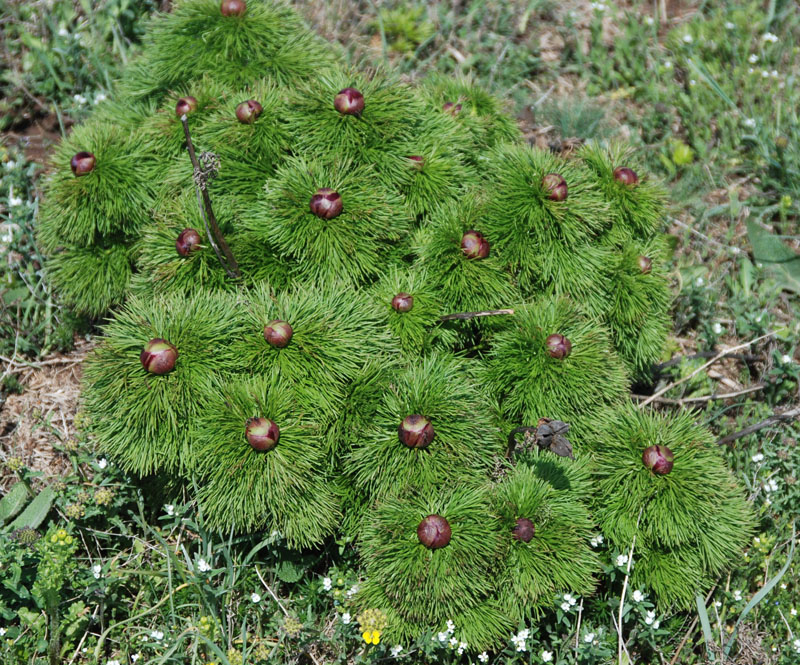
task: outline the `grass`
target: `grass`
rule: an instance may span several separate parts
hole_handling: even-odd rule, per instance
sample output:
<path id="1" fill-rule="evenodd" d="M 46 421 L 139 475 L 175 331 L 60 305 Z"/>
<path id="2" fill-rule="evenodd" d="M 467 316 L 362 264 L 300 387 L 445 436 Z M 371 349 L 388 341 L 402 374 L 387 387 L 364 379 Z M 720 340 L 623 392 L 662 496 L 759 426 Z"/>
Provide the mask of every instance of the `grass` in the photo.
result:
<path id="1" fill-rule="evenodd" d="M 469 73 L 510 102 L 531 142 L 560 149 L 589 138 L 619 137 L 630 141 L 673 194 L 665 232 L 673 238 L 674 330 L 670 352 L 677 360 L 663 367 L 655 387 L 662 408 L 690 408 L 722 438 L 797 404 L 800 270 L 798 224 L 800 193 L 800 88 L 800 18 L 793 3 L 783 0 L 743 4 L 699 1 L 665 17 L 648 4 L 554 3 L 547 0 L 476 0 L 460 3 L 314 1 L 299 5 L 323 36 L 341 41 L 354 63 L 389 63 L 413 78 L 430 71 Z M 349 594 L 359 581 L 351 544 L 341 541 L 308 555 L 290 554 L 278 536 L 218 539 L 208 534 L 194 504 L 164 506 L 134 483 L 42 412 L 31 417 L 62 460 L 59 475 L 39 469 L 11 424 L 0 435 L 5 490 L 19 479 L 37 492 L 47 485 L 56 491 L 51 521 L 41 523 L 38 543 L 24 547 L 22 534 L 0 533 L 0 654 L 2 662 L 161 663 L 376 662 L 398 656 L 406 662 L 482 662 L 480 655 L 460 650 L 457 630 L 421 636 L 414 645 L 371 644 L 362 637 L 380 618 L 350 616 Z M 40 257 L 34 243 L 40 151 L 33 128 L 48 125 L 58 134 L 84 115 L 99 96 L 110 94 L 111 81 L 133 52 L 155 2 L 124 0 L 36 3 L 2 1 L 1 129 L 6 132 L 0 152 L 0 350 L 3 369 L 0 404 L 23 386 L 29 362 L 69 348 L 75 336 L 92 330 L 61 307 L 42 277 Z M 629 589 L 622 610 L 625 647 L 642 663 L 795 663 L 800 656 L 800 569 L 790 555 L 794 516 L 800 501 L 797 421 L 767 426 L 725 447 L 731 466 L 745 482 L 760 513 L 761 530 L 734 571 L 718 580 L 699 612 L 656 615 L 648 599 Z M 618 614 L 625 569 L 621 556 L 597 542 L 606 570 L 601 590 L 591 598 L 559 598 L 559 609 L 525 632 L 520 626 L 502 653 L 489 655 L 489 662 L 615 663 L 618 637 L 612 618 Z M 718 351 L 770 334 L 767 338 L 701 370 Z M 58 593 L 60 611 L 43 611 L 48 593 Z M 727 645 L 735 629 L 737 638 L 727 657 L 709 644 Z"/>

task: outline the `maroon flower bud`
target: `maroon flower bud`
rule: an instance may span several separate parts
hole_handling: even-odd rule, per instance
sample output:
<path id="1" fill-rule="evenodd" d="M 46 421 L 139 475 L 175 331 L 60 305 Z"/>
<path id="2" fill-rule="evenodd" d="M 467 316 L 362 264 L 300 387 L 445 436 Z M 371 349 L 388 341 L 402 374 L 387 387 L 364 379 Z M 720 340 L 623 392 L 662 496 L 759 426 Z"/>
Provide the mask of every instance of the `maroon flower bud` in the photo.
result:
<path id="1" fill-rule="evenodd" d="M 451 539 L 451 528 L 448 522 L 445 518 L 435 514 L 431 514 L 422 520 L 418 526 L 417 531 L 419 542 L 424 546 L 432 550 L 442 548 L 448 545 Z"/>
<path id="2" fill-rule="evenodd" d="M 410 311 L 413 307 L 413 298 L 414 297 L 404 292 L 399 293 L 392 299 L 391 304 L 392 308 L 396 311 L 402 313 Z"/>
<path id="3" fill-rule="evenodd" d="M 417 155 L 413 155 L 406 158 L 411 161 L 414 167 L 420 170 L 424 167 L 424 157 Z"/>
<path id="4" fill-rule="evenodd" d="M 543 177 L 542 182 L 543 187 L 549 192 L 548 197 L 550 200 L 557 201 L 564 201 L 568 195 L 568 189 L 566 181 L 560 174 L 554 173 L 548 173 Z"/>
<path id="5" fill-rule="evenodd" d="M 416 414 L 405 417 L 398 428 L 399 441 L 410 448 L 426 448 L 433 440 L 435 436 L 434 429 L 430 421 L 427 417 Z"/>
<path id="6" fill-rule="evenodd" d="M 482 259 L 487 257 L 490 252 L 490 246 L 483 234 L 478 231 L 470 230 L 463 235 L 461 243 L 461 248 L 467 259 Z"/>
<path id="7" fill-rule="evenodd" d="M 247 419 L 245 432 L 247 440 L 253 449 L 260 451 L 267 451 L 271 450 L 277 445 L 280 435 L 280 431 L 278 425 L 270 419 L 259 417 Z"/>
<path id="8" fill-rule="evenodd" d="M 176 114 L 179 118 L 184 115 L 189 115 L 197 109 L 198 105 L 198 101 L 193 96 L 187 96 L 179 99 L 176 105 Z"/>
<path id="9" fill-rule="evenodd" d="M 291 340 L 293 335 L 293 328 L 288 322 L 281 320 L 273 320 L 264 327 L 263 334 L 266 341 L 271 345 L 277 348 L 283 348 L 287 346 Z"/>
<path id="10" fill-rule="evenodd" d="M 201 244 L 201 237 L 197 230 L 193 228 L 185 228 L 179 235 L 176 240 L 176 249 L 179 255 L 183 257 L 187 256 L 192 252 L 200 248 Z"/>
<path id="11" fill-rule="evenodd" d="M 653 445 L 644 450 L 642 456 L 642 461 L 645 467 L 649 469 L 652 473 L 660 475 L 665 475 L 670 473 L 673 467 L 674 456 L 672 452 L 668 447 L 661 445 Z"/>
<path id="12" fill-rule="evenodd" d="M 261 115 L 263 108 L 259 102 L 254 100 L 248 100 L 236 106 L 236 116 L 239 122 L 243 124 L 253 124 L 257 118 Z"/>
<path id="13" fill-rule="evenodd" d="M 329 220 L 338 216 L 343 211 L 343 203 L 340 194 L 334 190 L 329 188 L 321 188 L 311 197 L 309 205 L 311 212 L 322 219 Z"/>
<path id="14" fill-rule="evenodd" d="M 639 180 L 638 176 L 635 171 L 627 167 L 617 167 L 613 173 L 615 180 L 624 185 L 630 186 L 638 184 Z"/>
<path id="15" fill-rule="evenodd" d="M 545 341 L 547 352 L 552 358 L 558 359 L 562 359 L 568 356 L 571 352 L 571 341 L 564 336 L 559 334 L 552 334 L 547 337 Z"/>
<path id="16" fill-rule="evenodd" d="M 360 115 L 364 109 L 365 103 L 363 94 L 354 88 L 349 87 L 342 90 L 335 96 L 334 103 L 335 109 L 340 113 L 346 115 Z"/>
<path id="17" fill-rule="evenodd" d="M 78 177 L 86 175 L 92 171 L 95 168 L 96 160 L 95 156 L 92 152 L 82 151 L 75 154 L 70 161 L 70 166 L 74 176 Z"/>
<path id="18" fill-rule="evenodd" d="M 458 103 L 451 102 L 447 102 L 443 105 L 442 110 L 447 113 L 448 113 L 454 117 L 460 113 L 462 109 L 462 104 Z"/>
<path id="19" fill-rule="evenodd" d="M 514 539 L 522 542 L 527 543 L 531 541 L 535 534 L 535 528 L 531 520 L 524 518 L 518 518 L 515 526 L 512 531 L 512 535 Z"/>
<path id="20" fill-rule="evenodd" d="M 244 0 L 222 0 L 220 7 L 220 11 L 222 15 L 227 17 L 234 16 L 240 17 L 243 16 L 247 8 Z"/>
<path id="21" fill-rule="evenodd" d="M 650 258 L 646 256 L 638 256 L 638 264 L 640 269 L 643 274 L 650 274 L 652 266 L 652 262 Z"/>
<path id="22" fill-rule="evenodd" d="M 158 375 L 162 375 L 171 371 L 175 366 L 178 355 L 176 347 L 166 340 L 159 338 L 153 338 L 144 347 L 140 355 L 140 361 L 144 369 L 149 372 Z"/>

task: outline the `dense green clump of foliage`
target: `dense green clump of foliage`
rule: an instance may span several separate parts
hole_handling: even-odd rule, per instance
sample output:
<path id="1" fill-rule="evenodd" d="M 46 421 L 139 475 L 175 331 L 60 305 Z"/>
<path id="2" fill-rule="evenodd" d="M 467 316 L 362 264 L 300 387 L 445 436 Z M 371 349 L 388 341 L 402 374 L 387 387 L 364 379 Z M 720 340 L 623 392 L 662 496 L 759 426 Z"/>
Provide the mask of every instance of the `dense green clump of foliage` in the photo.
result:
<path id="1" fill-rule="evenodd" d="M 623 405 L 632 380 L 645 378 L 663 350 L 669 327 L 670 289 L 658 229 L 663 216 L 663 192 L 622 147 L 597 143 L 568 158 L 528 147 L 501 102 L 466 80 L 434 77 L 413 88 L 390 72 L 352 72 L 280 2 L 252 0 L 231 12 L 208 0 L 187 0 L 152 24 L 142 57 L 131 65 L 116 92 L 57 152 L 38 231 L 52 281 L 74 308 L 97 317 L 115 308 L 99 345 L 86 363 L 84 400 L 87 426 L 102 451 L 147 484 L 159 473 L 197 497 L 208 526 L 221 532 L 278 531 L 295 549 L 317 546 L 339 529 L 357 544 L 367 577 L 356 602 L 385 613 L 387 638 L 402 640 L 455 623 L 471 649 L 493 648 L 515 627 L 553 605 L 556 594 L 592 592 L 600 564 L 589 543 L 596 525 L 621 549 L 636 538 L 640 553 L 633 577 L 665 603 L 689 601 L 734 557 L 753 525 L 748 507 L 702 428 L 682 416 L 670 420 Z M 546 418 L 570 422 L 576 460 L 557 457 L 551 449 L 507 450 L 510 429 L 547 422 Z M 674 452 L 672 473 L 660 476 L 643 464 L 642 453 L 654 444 Z M 91 153 L 94 159 L 69 173 L 75 153 Z M 217 259 L 229 250 L 239 270 Z"/>

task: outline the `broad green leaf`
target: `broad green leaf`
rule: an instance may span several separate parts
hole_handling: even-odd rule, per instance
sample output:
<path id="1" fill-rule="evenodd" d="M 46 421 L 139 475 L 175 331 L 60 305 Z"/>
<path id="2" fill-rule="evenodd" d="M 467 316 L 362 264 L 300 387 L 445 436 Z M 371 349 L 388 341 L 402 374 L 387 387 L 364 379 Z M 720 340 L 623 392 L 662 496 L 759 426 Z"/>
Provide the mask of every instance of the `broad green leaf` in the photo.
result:
<path id="1" fill-rule="evenodd" d="M 794 292 L 800 294 L 800 255 L 797 254 L 781 240 L 753 220 L 748 220 L 747 225 L 748 235 L 756 262 L 761 263 L 776 280 L 781 289 Z"/>

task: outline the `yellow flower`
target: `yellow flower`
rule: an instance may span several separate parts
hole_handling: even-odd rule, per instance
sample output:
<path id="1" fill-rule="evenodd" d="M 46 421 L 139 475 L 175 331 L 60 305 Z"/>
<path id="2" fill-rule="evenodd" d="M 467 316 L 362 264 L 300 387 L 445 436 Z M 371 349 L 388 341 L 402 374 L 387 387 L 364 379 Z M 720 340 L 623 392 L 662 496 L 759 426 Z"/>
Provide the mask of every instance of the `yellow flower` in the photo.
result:
<path id="1" fill-rule="evenodd" d="M 377 630 L 368 631 L 363 632 L 362 637 L 367 644 L 372 644 L 377 645 L 380 641 L 381 631 Z"/>

